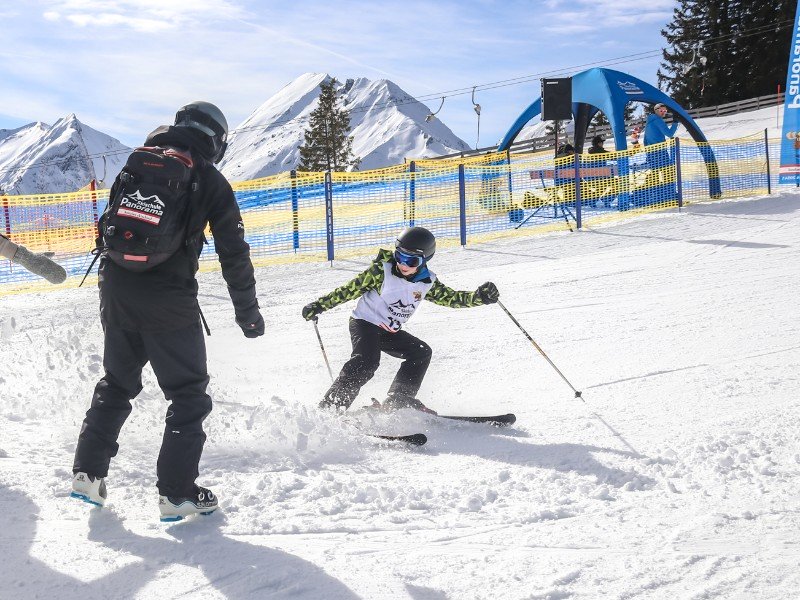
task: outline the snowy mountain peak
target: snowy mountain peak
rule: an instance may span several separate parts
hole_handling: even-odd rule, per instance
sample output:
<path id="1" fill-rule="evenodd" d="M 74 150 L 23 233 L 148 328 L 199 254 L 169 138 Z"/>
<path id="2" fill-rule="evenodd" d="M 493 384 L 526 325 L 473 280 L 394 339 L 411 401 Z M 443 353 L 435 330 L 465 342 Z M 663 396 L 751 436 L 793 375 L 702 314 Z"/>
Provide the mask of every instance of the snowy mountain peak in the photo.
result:
<path id="1" fill-rule="evenodd" d="M 362 77 L 337 81 L 342 105 L 350 111 L 354 155 L 360 157 L 362 170 L 378 168 L 402 163 L 406 157 L 430 157 L 468 149 L 468 145 L 439 120 L 425 122 L 429 109 L 388 79 L 372 80 Z M 318 106 L 319 85 L 331 81 L 331 76 L 324 73 L 305 73 L 288 84 L 260 106 L 232 132 L 228 151 L 220 166 L 221 170 L 229 179 L 237 181 L 262 177 L 293 169 L 299 164 L 299 147 L 302 143 L 310 114 Z"/>
<path id="2" fill-rule="evenodd" d="M 79 189 L 93 179 L 111 182 L 124 164 L 130 149 L 111 137 L 83 124 L 73 112 L 49 126 L 40 122 L 32 123 L 11 132 L 0 132 L 0 188 L 9 193 L 20 194 L 67 192 Z"/>
<path id="3" fill-rule="evenodd" d="M 51 140 L 55 140 L 63 138 L 68 138 L 72 136 L 80 136 L 82 132 L 82 123 L 77 119 L 76 114 L 72 113 L 57 120 L 45 133 L 45 138 Z"/>
<path id="4" fill-rule="evenodd" d="M 319 94 L 319 85 L 330 80 L 329 75 L 316 73 L 306 73 L 291 82 L 256 109 L 247 119 L 231 132 L 231 146 L 235 139 L 252 129 L 261 129 L 265 131 L 284 124 L 299 116 L 316 98 Z M 227 159 L 232 154 L 229 147 Z"/>
<path id="5" fill-rule="evenodd" d="M 11 140 L 19 140 L 27 136 L 36 135 L 50 128 L 50 126 L 44 123 L 38 121 L 15 129 L 0 129 L 0 144 L 3 144 L 7 139 L 11 144 Z M 2 163 L 2 150 L 0 150 L 0 163 Z"/>

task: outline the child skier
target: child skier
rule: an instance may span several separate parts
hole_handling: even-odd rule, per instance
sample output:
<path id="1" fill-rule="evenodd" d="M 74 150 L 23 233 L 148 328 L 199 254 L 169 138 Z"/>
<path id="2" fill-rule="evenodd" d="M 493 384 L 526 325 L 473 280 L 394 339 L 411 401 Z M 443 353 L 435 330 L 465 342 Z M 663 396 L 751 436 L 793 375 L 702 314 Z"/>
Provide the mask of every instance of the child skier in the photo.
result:
<path id="1" fill-rule="evenodd" d="M 400 329 L 425 298 L 439 305 L 455 308 L 478 306 L 497 302 L 500 293 L 493 282 L 483 283 L 475 292 L 455 291 L 438 281 L 436 275 L 428 269 L 428 262 L 434 255 L 436 244 L 434 234 L 422 227 L 409 227 L 402 231 L 396 241 L 394 252 L 382 249 L 369 268 L 346 284 L 304 307 L 301 315 L 307 320 L 316 320 L 318 315 L 324 311 L 352 299 L 360 298 L 348 323 L 353 350 L 351 356 L 320 403 L 319 407 L 346 410 L 353 402 L 363 385 L 372 378 L 379 365 L 381 352 L 404 360 L 390 387 L 384 407 L 390 409 L 409 407 L 436 414 L 415 398 L 430 362 L 432 350 L 425 342 Z"/>

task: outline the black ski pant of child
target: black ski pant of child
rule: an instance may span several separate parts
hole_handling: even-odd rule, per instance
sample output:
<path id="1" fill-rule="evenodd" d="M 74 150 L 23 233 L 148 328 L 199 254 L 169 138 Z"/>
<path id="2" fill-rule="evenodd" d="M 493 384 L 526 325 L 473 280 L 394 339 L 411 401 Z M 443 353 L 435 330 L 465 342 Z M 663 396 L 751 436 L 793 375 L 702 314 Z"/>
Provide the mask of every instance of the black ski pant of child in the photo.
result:
<path id="1" fill-rule="evenodd" d="M 104 360 L 105 376 L 97 383 L 90 407 L 83 422 L 76 450 L 73 471 L 106 478 L 111 458 L 117 454 L 119 433 L 132 408 L 130 400 L 136 397 L 142 389 L 142 368 L 149 362 L 167 400 L 171 402 L 166 413 L 166 425 L 157 464 L 158 488 L 162 496 L 193 496 L 199 462 L 206 437 L 201 425 L 212 408 L 211 398 L 205 393 L 209 380 L 206 364 L 206 352 L 202 329 L 199 322 L 189 327 L 173 331 L 128 331 L 104 324 L 105 339 Z"/>
<path id="2" fill-rule="evenodd" d="M 342 368 L 339 375 L 325 395 L 323 402 L 346 408 L 351 405 L 363 385 L 372 378 L 380 363 L 381 351 L 404 360 L 389 389 L 389 396 L 415 398 L 430 363 L 432 352 L 430 347 L 424 342 L 402 330 L 393 333 L 364 320 L 350 318 L 349 328 L 353 350 L 351 356 Z"/>

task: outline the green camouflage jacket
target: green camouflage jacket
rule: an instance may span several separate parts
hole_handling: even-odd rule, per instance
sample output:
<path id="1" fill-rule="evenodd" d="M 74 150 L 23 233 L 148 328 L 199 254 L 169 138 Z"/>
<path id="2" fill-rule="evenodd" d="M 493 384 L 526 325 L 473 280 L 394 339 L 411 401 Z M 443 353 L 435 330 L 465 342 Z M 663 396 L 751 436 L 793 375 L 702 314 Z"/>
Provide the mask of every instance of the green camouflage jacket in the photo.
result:
<path id="1" fill-rule="evenodd" d="M 397 273 L 392 251 L 381 249 L 370 267 L 347 283 L 335 289 L 328 294 L 320 298 L 316 301 L 326 310 L 350 300 L 356 299 L 372 289 L 380 291 L 384 278 L 383 264 L 388 261 L 393 264 L 393 272 Z M 424 298 L 438 305 L 454 308 L 465 308 L 478 306 L 484 304 L 475 292 L 461 291 L 456 291 L 443 284 L 437 279 Z"/>

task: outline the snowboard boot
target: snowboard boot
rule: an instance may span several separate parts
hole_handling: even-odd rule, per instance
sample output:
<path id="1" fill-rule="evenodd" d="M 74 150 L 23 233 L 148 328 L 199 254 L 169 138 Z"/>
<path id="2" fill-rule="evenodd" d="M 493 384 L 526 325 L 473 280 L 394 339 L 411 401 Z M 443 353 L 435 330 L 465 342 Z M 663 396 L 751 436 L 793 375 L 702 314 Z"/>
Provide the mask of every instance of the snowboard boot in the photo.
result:
<path id="1" fill-rule="evenodd" d="M 103 478 L 96 477 L 83 472 L 79 472 L 74 474 L 72 482 L 72 491 L 70 496 L 91 504 L 102 507 L 105 503 L 107 496 L 106 486 Z"/>
<path id="2" fill-rule="evenodd" d="M 411 408 L 426 413 L 436 415 L 437 412 L 425 406 L 422 402 L 415 398 L 408 396 L 397 394 L 389 394 L 383 404 L 383 408 L 387 410 L 396 410 L 404 408 Z"/>
<path id="3" fill-rule="evenodd" d="M 218 507 L 218 502 L 216 497 L 211 490 L 195 485 L 195 489 L 194 494 L 187 496 L 168 496 L 160 495 L 159 500 L 160 518 L 161 522 L 172 522 L 179 521 L 188 516 L 196 514 L 208 515 L 215 511 Z"/>

